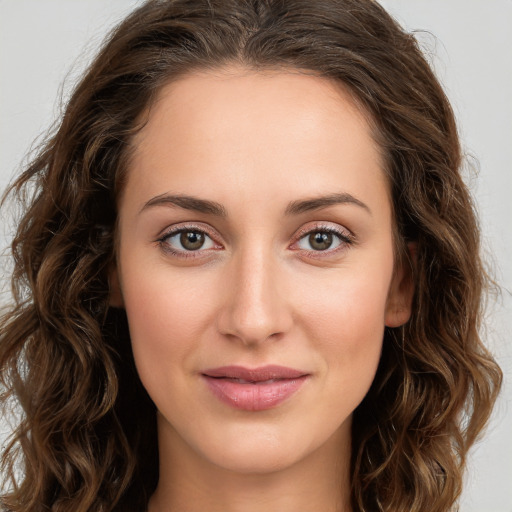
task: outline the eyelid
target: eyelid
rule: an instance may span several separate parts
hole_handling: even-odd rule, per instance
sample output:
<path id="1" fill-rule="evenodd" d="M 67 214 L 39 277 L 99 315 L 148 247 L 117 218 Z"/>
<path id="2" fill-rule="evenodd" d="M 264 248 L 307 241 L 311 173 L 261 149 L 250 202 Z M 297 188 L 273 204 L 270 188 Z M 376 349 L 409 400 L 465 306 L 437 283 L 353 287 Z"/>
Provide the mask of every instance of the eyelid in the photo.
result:
<path id="1" fill-rule="evenodd" d="M 333 225 L 324 221 L 320 222 L 317 222 L 312 225 L 310 224 L 299 229 L 295 236 L 296 240 L 301 239 L 304 235 L 309 234 L 313 232 L 320 231 L 324 231 L 331 232 L 338 235 L 343 239 L 351 242 L 355 242 L 355 237 L 351 231 L 347 229 L 337 225 Z"/>
<path id="2" fill-rule="evenodd" d="M 162 239 L 167 238 L 180 232 L 187 231 L 197 231 L 206 234 L 211 238 L 215 238 L 215 235 L 213 235 L 211 230 L 203 224 L 197 223 L 191 222 L 193 223 L 180 223 L 167 227 L 158 235 L 156 239 L 157 241 Z"/>

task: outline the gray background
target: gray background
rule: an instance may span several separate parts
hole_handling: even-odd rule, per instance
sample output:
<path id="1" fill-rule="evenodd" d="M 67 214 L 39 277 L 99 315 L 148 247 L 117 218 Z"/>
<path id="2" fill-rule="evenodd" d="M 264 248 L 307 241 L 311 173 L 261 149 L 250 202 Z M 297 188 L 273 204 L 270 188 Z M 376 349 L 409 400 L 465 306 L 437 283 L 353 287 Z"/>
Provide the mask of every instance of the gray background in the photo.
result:
<path id="1" fill-rule="evenodd" d="M 461 512 L 512 512 L 512 414 L 510 410 L 512 399 L 512 351 L 510 340 L 512 329 L 512 175 L 511 171 L 512 151 L 512 0 L 382 0 L 382 4 L 409 30 L 420 30 L 418 36 L 448 93 L 456 112 L 465 149 L 469 156 L 472 170 L 468 170 L 468 182 L 477 200 L 481 221 L 485 251 L 504 293 L 491 307 L 488 320 L 488 342 L 505 371 L 505 386 L 486 436 L 472 451 L 461 506 Z M 61 95 L 65 100 L 75 80 L 90 60 L 107 30 L 140 2 L 133 0 L 0 0 L 0 191 L 12 179 L 35 139 L 48 128 L 59 112 Z M 6 246 L 12 227 L 3 210 L 0 222 L 0 249 Z M 2 257 L 0 283 L 4 288 L 9 272 L 7 259 Z M 8 301 L 8 294 L 0 294 L 0 304 Z M 0 421 L 0 434 L 7 431 L 7 426 Z"/>

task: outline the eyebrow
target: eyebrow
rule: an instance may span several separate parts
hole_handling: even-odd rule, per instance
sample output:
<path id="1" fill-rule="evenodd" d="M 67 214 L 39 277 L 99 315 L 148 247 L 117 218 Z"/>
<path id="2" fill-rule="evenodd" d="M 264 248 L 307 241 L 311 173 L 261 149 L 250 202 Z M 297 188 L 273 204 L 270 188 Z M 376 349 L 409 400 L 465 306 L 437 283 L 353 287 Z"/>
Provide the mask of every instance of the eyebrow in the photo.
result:
<path id="1" fill-rule="evenodd" d="M 349 193 L 336 193 L 311 199 L 293 201 L 289 203 L 285 211 L 285 215 L 297 215 L 302 213 L 327 207 L 339 204 L 352 204 L 360 207 L 367 211 L 371 216 L 371 210 L 367 205 Z"/>
<path id="2" fill-rule="evenodd" d="M 220 203 L 191 196 L 185 195 L 172 195 L 164 193 L 149 200 L 143 207 L 140 213 L 148 208 L 156 206 L 177 206 L 189 210 L 221 217 L 227 217 L 227 211 Z"/>
<path id="3" fill-rule="evenodd" d="M 207 200 L 192 196 L 186 195 L 180 195 L 162 194 L 153 198 L 146 202 L 142 208 L 140 213 L 149 208 L 157 206 L 177 206 L 181 208 L 215 216 L 226 218 L 228 215 L 226 210 L 223 205 L 214 201 Z M 371 209 L 364 203 L 350 194 L 346 193 L 336 193 L 310 199 L 293 201 L 289 203 L 285 210 L 285 216 L 298 215 L 310 211 L 317 210 L 339 204 L 350 204 L 355 205 L 364 209 L 371 215 Z"/>

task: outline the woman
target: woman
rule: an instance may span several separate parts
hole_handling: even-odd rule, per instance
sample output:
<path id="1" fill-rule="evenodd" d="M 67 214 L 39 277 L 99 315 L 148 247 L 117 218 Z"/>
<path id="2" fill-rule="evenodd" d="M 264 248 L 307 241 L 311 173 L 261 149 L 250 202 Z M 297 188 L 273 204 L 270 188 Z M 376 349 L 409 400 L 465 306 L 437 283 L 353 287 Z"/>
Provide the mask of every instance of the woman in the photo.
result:
<path id="1" fill-rule="evenodd" d="M 459 494 L 466 453 L 487 420 L 500 383 L 501 373 L 479 339 L 480 303 L 486 281 L 479 255 L 478 234 L 470 199 L 459 173 L 461 154 L 452 112 L 443 92 L 413 40 L 373 1 L 236 1 L 147 2 L 117 28 L 76 89 L 57 132 L 12 188 L 22 195 L 35 187 L 14 241 L 16 304 L 2 322 L 0 359 L 7 396 L 16 397 L 26 413 L 4 455 L 4 474 L 13 474 L 17 446 L 24 462 L 23 478 L 2 500 L 7 510 L 263 510 L 451 510 Z"/>

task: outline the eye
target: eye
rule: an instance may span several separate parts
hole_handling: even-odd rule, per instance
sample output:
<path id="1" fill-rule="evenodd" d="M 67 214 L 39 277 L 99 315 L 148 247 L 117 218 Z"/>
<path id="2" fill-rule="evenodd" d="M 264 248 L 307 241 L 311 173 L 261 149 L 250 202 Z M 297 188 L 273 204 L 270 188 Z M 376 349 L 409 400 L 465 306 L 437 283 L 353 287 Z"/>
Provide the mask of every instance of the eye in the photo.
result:
<path id="1" fill-rule="evenodd" d="M 308 250 L 323 251 L 339 246 L 342 242 L 332 232 L 320 231 L 315 231 L 304 237 L 300 240 L 298 244 L 300 248 Z"/>
<path id="2" fill-rule="evenodd" d="M 219 247 L 204 230 L 194 227 L 182 227 L 168 231 L 161 237 L 157 240 L 164 251 L 168 252 L 180 257 L 195 257 L 198 252 Z"/>
<path id="3" fill-rule="evenodd" d="M 324 252 L 330 254 L 341 250 L 354 243 L 353 235 L 348 230 L 344 230 L 330 226 L 315 226 L 314 229 L 305 229 L 300 231 L 298 235 L 299 239 L 295 244 L 296 248 L 314 253 L 320 253 Z"/>

